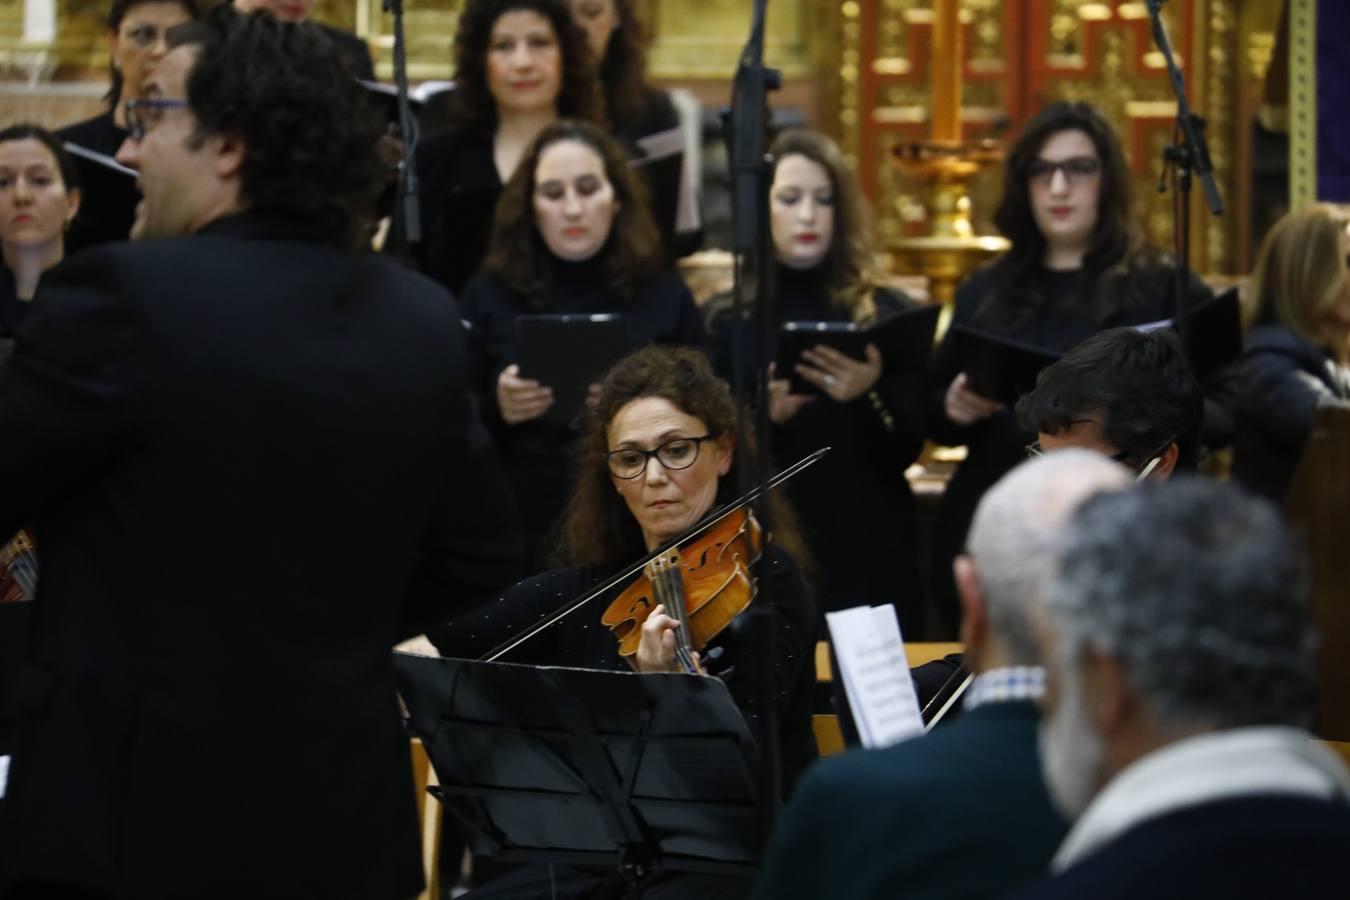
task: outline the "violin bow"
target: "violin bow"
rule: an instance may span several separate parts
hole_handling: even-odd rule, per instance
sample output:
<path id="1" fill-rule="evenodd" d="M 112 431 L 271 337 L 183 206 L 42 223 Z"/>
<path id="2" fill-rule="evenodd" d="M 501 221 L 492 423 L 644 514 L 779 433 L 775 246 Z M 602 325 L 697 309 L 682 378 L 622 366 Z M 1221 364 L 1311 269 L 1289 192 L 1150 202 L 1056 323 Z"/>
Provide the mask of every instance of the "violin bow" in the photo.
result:
<path id="1" fill-rule="evenodd" d="M 479 661 L 490 662 L 495 661 L 632 577 L 642 570 L 648 563 L 721 521 L 725 518 L 758 498 L 762 493 L 785 482 L 821 459 L 831 448 L 827 446 L 817 450 L 784 469 L 762 484 L 753 488 L 736 500 L 711 512 L 685 532 L 668 541 L 628 567 L 606 580 L 587 594 L 557 610 L 543 621 L 521 634 L 502 643 L 481 657 Z"/>

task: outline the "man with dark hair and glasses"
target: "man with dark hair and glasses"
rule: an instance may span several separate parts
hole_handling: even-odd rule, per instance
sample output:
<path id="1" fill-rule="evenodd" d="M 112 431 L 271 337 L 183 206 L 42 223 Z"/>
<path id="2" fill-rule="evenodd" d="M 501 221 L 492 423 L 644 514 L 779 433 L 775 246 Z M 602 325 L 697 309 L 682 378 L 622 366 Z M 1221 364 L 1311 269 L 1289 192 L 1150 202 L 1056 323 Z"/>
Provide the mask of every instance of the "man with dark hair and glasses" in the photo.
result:
<path id="1" fill-rule="evenodd" d="M 312 28 L 221 7 L 170 34 L 170 48 L 127 113 L 132 132 L 119 157 L 138 169 L 142 188 L 133 242 L 91 248 L 45 278 L 15 353 L 0 371 L 0 535 L 34 522 L 43 572 L 18 692 L 20 719 L 0 840 L 0 896 L 110 898 L 413 897 L 423 883 L 408 741 L 398 716 L 390 649 L 398 640 L 494 596 L 517 576 L 513 504 L 464 386 L 464 334 L 456 306 L 443 288 L 357 246 L 382 178 L 374 143 L 381 126 L 328 40 Z"/>
<path id="2" fill-rule="evenodd" d="M 1104 331 L 1085 341 L 1040 373 L 1035 389 L 1021 398 L 1016 409 L 1021 428 L 1038 434 L 1038 440 L 1027 447 L 1030 456 L 1071 446 L 1100 452 L 1134 470 L 1139 478 L 1168 479 L 1174 472 L 1194 469 L 1199 451 L 1205 398 L 1175 335 L 1165 330 L 1146 331 L 1125 327 Z"/>

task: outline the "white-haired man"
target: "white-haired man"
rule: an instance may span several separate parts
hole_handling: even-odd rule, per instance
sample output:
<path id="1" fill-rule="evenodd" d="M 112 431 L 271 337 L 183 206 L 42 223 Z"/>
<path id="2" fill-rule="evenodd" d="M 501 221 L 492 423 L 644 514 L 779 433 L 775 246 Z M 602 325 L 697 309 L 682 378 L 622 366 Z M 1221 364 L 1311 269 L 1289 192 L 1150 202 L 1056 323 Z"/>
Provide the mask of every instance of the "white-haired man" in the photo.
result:
<path id="1" fill-rule="evenodd" d="M 1067 450 L 1030 461 L 1007 475 L 985 495 L 975 515 L 965 553 L 953 563 L 963 611 L 962 633 L 968 666 L 975 675 L 961 718 L 926 737 L 881 750 L 855 752 L 820 763 L 800 783 L 768 853 L 754 897 L 777 900 L 817 898 L 994 898 L 1041 876 L 1067 826 L 1053 810 L 1036 762 L 1036 734 L 1042 677 L 1035 614 L 1062 528 L 1077 504 L 1095 492 L 1127 487 L 1130 473 L 1101 455 L 1083 450 Z"/>
<path id="2" fill-rule="evenodd" d="M 1311 716 L 1313 649 L 1303 562 L 1273 508 L 1226 485 L 1185 479 L 1095 498 L 1084 504 L 1067 530 L 1044 624 L 1049 682 L 1041 741 L 1043 768 L 1056 805 L 1076 822 L 1052 863 L 1056 875 L 1023 895 L 1038 898 L 1250 898 L 1330 896 L 1331 885 L 1345 885 L 1344 858 L 1350 846 L 1350 774 L 1303 729 Z"/>

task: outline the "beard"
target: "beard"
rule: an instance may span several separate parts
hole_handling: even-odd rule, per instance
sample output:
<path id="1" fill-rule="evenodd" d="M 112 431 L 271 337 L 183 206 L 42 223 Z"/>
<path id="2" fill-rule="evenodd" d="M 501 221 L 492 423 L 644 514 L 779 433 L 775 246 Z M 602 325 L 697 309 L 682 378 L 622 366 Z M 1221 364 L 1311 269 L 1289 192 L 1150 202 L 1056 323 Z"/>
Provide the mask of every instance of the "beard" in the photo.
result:
<path id="1" fill-rule="evenodd" d="M 1053 803 L 1058 810 L 1070 821 L 1076 820 L 1086 809 L 1105 780 L 1106 769 L 1103 739 L 1093 730 L 1085 713 L 1085 705 L 1081 683 L 1074 672 L 1067 671 L 1063 680 L 1059 700 L 1051 716 L 1042 722 L 1038 737 L 1042 772 Z"/>

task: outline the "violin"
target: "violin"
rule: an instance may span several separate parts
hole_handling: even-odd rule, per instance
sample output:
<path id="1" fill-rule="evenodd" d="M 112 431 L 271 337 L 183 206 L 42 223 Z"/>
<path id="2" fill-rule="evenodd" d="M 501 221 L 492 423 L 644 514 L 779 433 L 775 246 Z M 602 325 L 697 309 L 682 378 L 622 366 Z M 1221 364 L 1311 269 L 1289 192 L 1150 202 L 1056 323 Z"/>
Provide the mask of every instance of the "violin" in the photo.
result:
<path id="1" fill-rule="evenodd" d="M 826 446 L 805 457 L 731 503 L 710 513 L 684 533 L 564 606 L 526 632 L 507 640 L 480 658 L 484 662 L 495 661 L 593 601 L 642 573 L 647 576 L 626 587 L 606 612 L 616 611 L 613 618 L 621 654 L 631 656 L 640 642 L 642 624 L 658 603 L 667 603 L 667 610 L 678 609 L 670 601 L 685 605 L 690 599 L 699 610 L 710 607 L 691 629 L 688 616 L 670 615 L 683 623 L 684 638 L 677 634 L 677 651 L 682 644 L 685 655 L 680 661 L 690 673 L 697 670 L 691 655 L 725 627 L 753 598 L 755 584 L 748 568 L 759 558 L 762 541 L 759 525 L 745 509 L 758 497 L 817 462 L 830 449 Z M 660 559 L 660 564 L 654 571 L 661 584 L 658 588 L 646 568 Z M 680 593 L 674 594 L 674 574 L 679 573 Z M 631 589 L 634 593 L 626 607 L 619 603 Z M 624 641 L 631 641 L 631 650 L 623 654 Z M 689 590 L 692 583 L 701 589 Z"/>
<path id="2" fill-rule="evenodd" d="M 666 551 L 646 563 L 638 577 L 616 597 L 602 615 L 601 623 L 610 629 L 619 643 L 618 655 L 631 661 L 638 649 L 644 624 L 657 605 L 664 605 L 667 614 L 679 624 L 675 632 L 675 655 L 685 672 L 697 673 L 693 652 L 700 651 L 738 615 L 748 607 L 755 596 L 755 580 L 750 568 L 761 557 L 763 540 L 762 529 L 748 508 L 740 507 L 682 544 Z"/>

